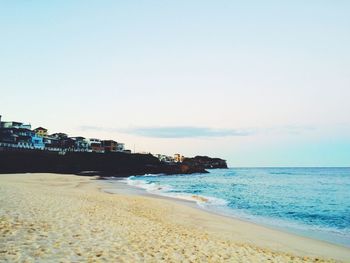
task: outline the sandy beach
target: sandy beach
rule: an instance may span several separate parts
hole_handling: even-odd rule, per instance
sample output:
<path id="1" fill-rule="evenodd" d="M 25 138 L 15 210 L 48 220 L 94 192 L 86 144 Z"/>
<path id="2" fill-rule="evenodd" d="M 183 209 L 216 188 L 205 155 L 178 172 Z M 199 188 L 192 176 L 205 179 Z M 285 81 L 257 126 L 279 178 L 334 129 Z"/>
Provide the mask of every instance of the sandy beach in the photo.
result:
<path id="1" fill-rule="evenodd" d="M 103 181 L 98 181 L 93 177 L 82 177 L 71 175 L 45 174 L 14 174 L 10 175 L 0 175 L 0 262 L 171 262 L 350 262 L 350 249 L 343 247 L 286 233 L 250 223 L 205 212 L 180 202 L 144 195 L 137 195 L 132 191 L 122 187 L 113 194 L 102 191 L 105 186 Z"/>

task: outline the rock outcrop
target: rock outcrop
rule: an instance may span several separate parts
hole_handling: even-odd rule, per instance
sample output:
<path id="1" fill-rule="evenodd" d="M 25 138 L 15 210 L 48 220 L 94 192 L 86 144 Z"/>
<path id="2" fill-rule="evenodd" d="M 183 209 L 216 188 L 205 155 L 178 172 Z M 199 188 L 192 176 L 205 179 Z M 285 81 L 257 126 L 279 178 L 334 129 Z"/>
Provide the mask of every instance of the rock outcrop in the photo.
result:
<path id="1" fill-rule="evenodd" d="M 224 168 L 228 168 L 226 161 L 227 160 L 225 160 L 218 158 L 213 158 L 206 156 L 196 156 L 193 158 L 185 158 L 183 162 L 183 164 L 189 164 L 195 167 L 202 167 L 205 169 L 213 169 Z"/>
<path id="2" fill-rule="evenodd" d="M 164 173 L 165 174 L 181 174 L 202 173 L 206 172 L 205 168 L 197 163 L 165 163 L 161 162 L 155 157 L 149 154 L 107 153 L 102 154 L 96 153 L 87 153 L 71 152 L 61 155 L 55 152 L 39 151 L 0 151 L 0 173 L 60 173 L 84 175 L 119 176 L 123 176 Z"/>

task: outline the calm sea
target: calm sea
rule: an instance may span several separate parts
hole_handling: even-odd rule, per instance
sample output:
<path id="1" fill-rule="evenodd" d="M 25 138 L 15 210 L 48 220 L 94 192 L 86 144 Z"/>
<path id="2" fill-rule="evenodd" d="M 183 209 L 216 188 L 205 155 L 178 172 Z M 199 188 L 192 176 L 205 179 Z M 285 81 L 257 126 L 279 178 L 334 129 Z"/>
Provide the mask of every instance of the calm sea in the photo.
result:
<path id="1" fill-rule="evenodd" d="M 160 175 L 132 176 L 127 179 L 128 184 L 142 188 L 151 193 L 161 195 L 196 201 L 200 207 L 218 213 L 250 221 L 283 230 L 314 238 L 344 245 L 350 247 L 350 168 L 233 168 L 231 169 L 210 170 L 209 174 L 182 175 L 170 176 Z"/>

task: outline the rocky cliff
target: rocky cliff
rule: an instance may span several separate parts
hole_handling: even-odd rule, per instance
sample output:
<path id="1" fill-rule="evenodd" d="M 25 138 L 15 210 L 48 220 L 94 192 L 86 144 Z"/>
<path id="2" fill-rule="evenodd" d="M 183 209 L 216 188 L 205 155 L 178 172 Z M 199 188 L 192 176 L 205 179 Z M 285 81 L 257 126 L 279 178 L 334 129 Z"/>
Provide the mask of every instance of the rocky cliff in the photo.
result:
<path id="1" fill-rule="evenodd" d="M 85 175 L 121 176 L 164 173 L 165 174 L 177 174 L 206 173 L 205 167 L 195 164 L 190 163 L 162 163 L 155 157 L 149 154 L 104 153 L 106 154 L 92 153 L 87 153 L 69 152 L 64 155 L 60 155 L 56 152 L 38 151 L 0 151 L 0 173 L 65 173 Z"/>
<path id="2" fill-rule="evenodd" d="M 226 160 L 225 160 L 218 158 L 213 158 L 206 156 L 197 156 L 193 158 L 185 158 L 183 162 L 183 164 L 189 164 L 193 166 L 205 168 L 203 169 L 211 169 L 224 168 L 228 168 L 227 165 Z"/>

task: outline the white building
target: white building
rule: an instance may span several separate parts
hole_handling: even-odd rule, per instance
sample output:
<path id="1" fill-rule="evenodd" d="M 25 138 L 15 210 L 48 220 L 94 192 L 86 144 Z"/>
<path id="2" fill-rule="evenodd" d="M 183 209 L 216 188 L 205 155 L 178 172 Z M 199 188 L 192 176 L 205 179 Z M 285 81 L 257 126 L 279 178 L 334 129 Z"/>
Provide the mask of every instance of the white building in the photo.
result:
<path id="1" fill-rule="evenodd" d="M 162 154 L 155 154 L 154 156 L 158 158 L 161 162 L 174 162 L 174 158 L 173 157 Z"/>
<path id="2" fill-rule="evenodd" d="M 20 128 L 27 129 L 31 130 L 31 126 L 30 124 L 26 124 L 19 122 L 9 121 L 11 122 L 1 122 L 0 127 L 3 128 Z"/>
<path id="3" fill-rule="evenodd" d="M 174 161 L 177 162 L 183 162 L 184 158 L 184 156 L 178 153 L 174 154 Z"/>
<path id="4" fill-rule="evenodd" d="M 93 152 L 104 153 L 104 147 L 102 145 L 102 141 L 99 139 L 94 138 L 90 138 L 86 140 L 88 144 L 88 148 Z"/>
<path id="5" fill-rule="evenodd" d="M 125 144 L 123 143 L 117 143 L 117 151 L 119 152 L 123 152 L 125 149 Z"/>

